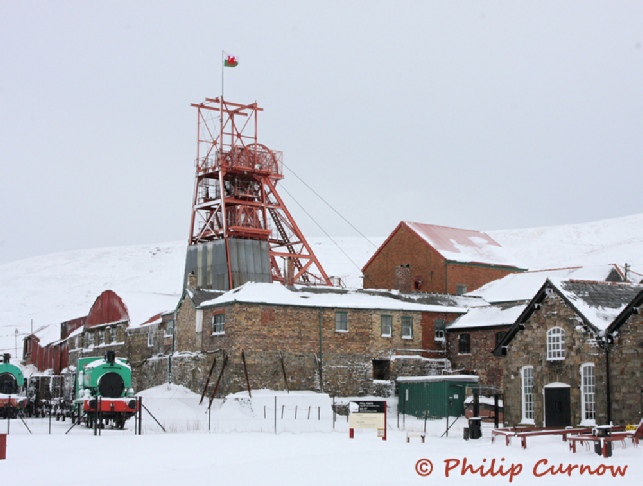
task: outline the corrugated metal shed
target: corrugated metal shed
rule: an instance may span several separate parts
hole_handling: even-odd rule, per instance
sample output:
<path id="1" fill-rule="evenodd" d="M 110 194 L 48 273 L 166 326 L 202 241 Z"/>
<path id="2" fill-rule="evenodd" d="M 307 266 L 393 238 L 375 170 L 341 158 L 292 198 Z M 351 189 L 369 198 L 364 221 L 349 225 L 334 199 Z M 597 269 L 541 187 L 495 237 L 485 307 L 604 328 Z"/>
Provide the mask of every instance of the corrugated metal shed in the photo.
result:
<path id="1" fill-rule="evenodd" d="M 193 271 L 196 276 L 196 287 L 202 289 L 230 290 L 226 252 L 225 240 L 218 240 L 189 246 L 187 250 L 184 283 L 186 283 L 188 275 Z M 272 283 L 268 242 L 259 240 L 228 238 L 230 258 L 230 266 L 233 282 L 233 289 L 247 282 Z"/>

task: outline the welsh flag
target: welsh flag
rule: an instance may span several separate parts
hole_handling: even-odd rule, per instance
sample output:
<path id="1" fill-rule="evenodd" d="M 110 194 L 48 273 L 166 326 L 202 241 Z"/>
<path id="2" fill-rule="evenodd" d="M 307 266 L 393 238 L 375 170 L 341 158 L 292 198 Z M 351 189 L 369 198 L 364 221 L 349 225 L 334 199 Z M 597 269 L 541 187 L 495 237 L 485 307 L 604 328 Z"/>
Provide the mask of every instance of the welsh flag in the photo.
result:
<path id="1" fill-rule="evenodd" d="M 235 67 L 237 66 L 239 61 L 237 56 L 229 55 L 227 55 L 224 61 L 224 66 L 227 67 Z"/>

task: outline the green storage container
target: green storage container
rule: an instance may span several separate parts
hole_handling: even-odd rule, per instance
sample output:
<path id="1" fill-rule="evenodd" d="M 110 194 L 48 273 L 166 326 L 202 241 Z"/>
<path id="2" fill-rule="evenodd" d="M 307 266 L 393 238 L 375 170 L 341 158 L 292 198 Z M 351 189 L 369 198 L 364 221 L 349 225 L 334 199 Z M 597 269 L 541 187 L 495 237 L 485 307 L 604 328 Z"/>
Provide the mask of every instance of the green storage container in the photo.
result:
<path id="1" fill-rule="evenodd" d="M 476 387 L 478 383 L 478 375 L 437 375 L 433 376 L 397 377 L 399 398 L 398 405 L 398 413 L 420 417 L 441 418 L 446 416 L 453 417 L 463 416 L 467 387 Z"/>

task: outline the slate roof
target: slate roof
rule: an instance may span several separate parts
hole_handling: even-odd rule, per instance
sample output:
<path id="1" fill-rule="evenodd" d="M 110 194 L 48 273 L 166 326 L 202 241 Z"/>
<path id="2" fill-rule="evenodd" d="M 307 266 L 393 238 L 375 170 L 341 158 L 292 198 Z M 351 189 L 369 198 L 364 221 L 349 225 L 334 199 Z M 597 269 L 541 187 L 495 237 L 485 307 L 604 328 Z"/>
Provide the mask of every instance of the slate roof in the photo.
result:
<path id="1" fill-rule="evenodd" d="M 524 328 L 524 324 L 535 311 L 550 292 L 555 292 L 571 307 L 582 320 L 584 324 L 592 328 L 597 335 L 603 336 L 606 331 L 625 310 L 632 307 L 632 303 L 641 296 L 643 285 L 635 284 L 597 281 L 561 280 L 549 278 L 529 303 L 507 333 L 502 342 L 498 344 L 494 350 L 494 354 L 502 355 L 502 348 L 506 347 L 517 333 Z"/>

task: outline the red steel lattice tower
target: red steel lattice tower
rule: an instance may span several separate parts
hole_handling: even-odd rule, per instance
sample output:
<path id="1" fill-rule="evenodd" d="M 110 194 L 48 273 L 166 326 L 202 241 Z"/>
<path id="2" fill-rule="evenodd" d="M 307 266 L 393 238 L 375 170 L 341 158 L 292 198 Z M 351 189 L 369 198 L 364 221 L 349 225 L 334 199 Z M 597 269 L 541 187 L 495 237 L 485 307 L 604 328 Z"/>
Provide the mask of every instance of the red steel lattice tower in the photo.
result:
<path id="1" fill-rule="evenodd" d="M 268 148 L 257 140 L 258 113 L 264 110 L 255 103 L 249 104 L 233 103 L 219 97 L 191 105 L 197 108 L 198 130 L 195 186 L 192 208 L 189 247 L 224 240 L 227 268 L 228 288 L 233 288 L 241 283 L 231 262 L 237 260 L 231 251 L 231 241 L 252 240 L 267 242 L 271 279 L 285 284 L 328 285 L 332 284 L 278 193 L 277 184 L 283 177 L 283 154 Z"/>

